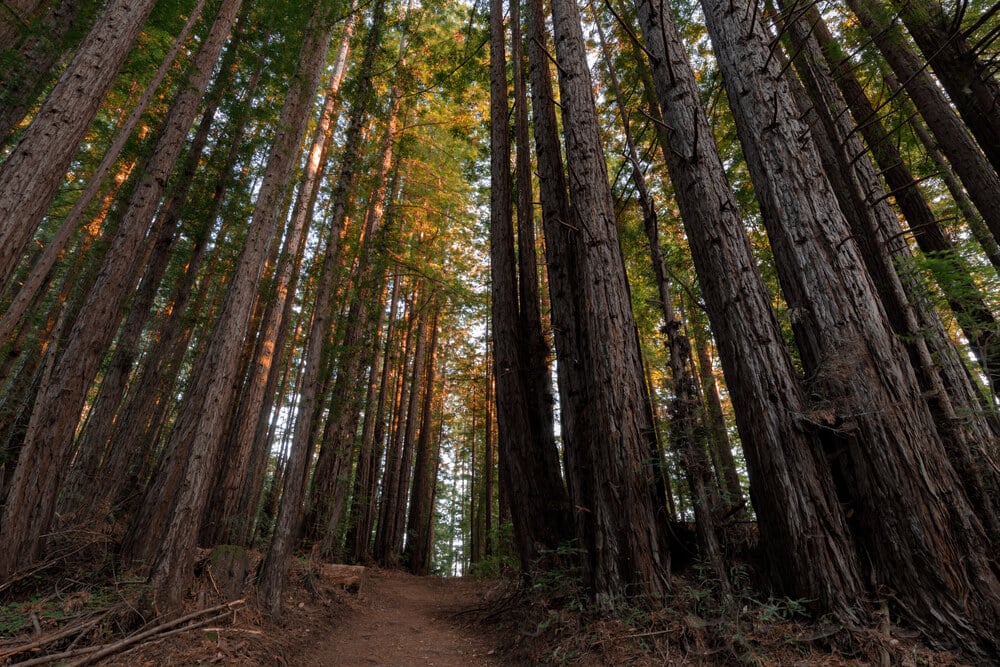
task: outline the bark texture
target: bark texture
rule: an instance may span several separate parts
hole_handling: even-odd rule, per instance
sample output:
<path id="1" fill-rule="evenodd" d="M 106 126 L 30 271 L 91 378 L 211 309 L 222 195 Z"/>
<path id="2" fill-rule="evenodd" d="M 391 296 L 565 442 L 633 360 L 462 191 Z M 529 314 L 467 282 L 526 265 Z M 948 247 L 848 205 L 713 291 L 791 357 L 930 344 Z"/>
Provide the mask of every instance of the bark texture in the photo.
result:
<path id="1" fill-rule="evenodd" d="M 595 106 L 579 11 L 570 0 L 553 0 L 552 11 L 570 195 L 569 223 L 580 250 L 576 289 L 580 291 L 582 307 L 580 313 L 587 330 L 585 344 L 575 351 L 583 359 L 591 389 L 587 407 L 591 412 L 591 429 L 576 434 L 577 440 L 566 443 L 567 456 L 575 456 L 579 465 L 566 466 L 571 474 L 578 475 L 582 483 L 572 501 L 585 510 L 581 519 L 583 543 L 591 560 L 591 584 L 600 604 L 607 607 L 633 595 L 653 599 L 668 593 L 669 554 L 661 545 L 661 499 L 657 492 L 649 453 L 655 449 L 655 438 L 644 387 L 643 371 Z"/>
<path id="2" fill-rule="evenodd" d="M 83 137 L 154 5 L 156 0 L 115 0 L 107 5 L 60 79 L 11 153 L 0 167 L 0 288 L 6 287 L 65 175 L 67 168 Z"/>
<path id="3" fill-rule="evenodd" d="M 813 426 L 822 437 L 840 501 L 850 514 L 847 522 L 860 553 L 868 560 L 869 578 L 896 591 L 898 611 L 933 639 L 944 644 L 973 646 L 984 654 L 995 653 L 1000 588 L 984 551 L 988 547 L 981 526 L 973 515 L 945 451 L 904 350 L 890 328 L 887 317 L 822 168 L 818 154 L 794 104 L 778 61 L 771 55 L 763 25 L 746 6 L 736 7 L 723 0 L 703 0 L 702 5 L 776 260 L 780 280 L 793 318 L 793 329 L 809 380 L 810 404 L 802 421 Z"/>

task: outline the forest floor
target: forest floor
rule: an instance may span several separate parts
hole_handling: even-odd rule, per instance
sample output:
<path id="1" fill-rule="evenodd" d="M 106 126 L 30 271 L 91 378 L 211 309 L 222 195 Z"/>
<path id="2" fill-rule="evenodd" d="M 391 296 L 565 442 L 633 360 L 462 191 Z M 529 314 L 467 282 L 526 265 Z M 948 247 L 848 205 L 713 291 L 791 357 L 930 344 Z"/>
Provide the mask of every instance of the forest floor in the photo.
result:
<path id="1" fill-rule="evenodd" d="M 526 591 L 511 576 L 492 579 L 417 577 L 401 571 L 329 565 L 298 558 L 292 566 L 280 621 L 267 621 L 252 597 L 226 604 L 224 571 L 206 565 L 188 605 L 190 619 L 179 625 L 129 620 L 129 608 L 137 594 L 117 585 L 117 597 L 95 588 L 70 593 L 66 579 L 54 588 L 58 594 L 0 607 L 0 666 L 49 664 L 72 665 L 93 664 L 120 667 L 160 667 L 196 665 L 277 665 L 287 667 L 481 667 L 535 665 L 674 665 L 845 666 L 892 665 L 948 667 L 966 664 L 952 654 L 929 651 L 913 634 L 886 622 L 871 628 L 840 626 L 804 618 L 795 601 L 743 599 L 722 609 L 715 606 L 710 589 L 690 577 L 675 577 L 671 603 L 653 610 L 631 609 L 611 618 L 593 613 L 581 600 L 571 577 L 555 577 Z"/>
<path id="2" fill-rule="evenodd" d="M 492 639 L 462 617 L 481 602 L 486 584 L 472 579 L 448 579 L 436 577 L 417 577 L 400 571 L 376 570 L 369 573 L 357 597 L 346 604 L 350 611 L 324 633 L 316 638 L 295 657 L 296 665 L 323 665 L 401 667 L 424 665 L 439 667 L 489 667 L 502 664 L 496 660 Z"/>

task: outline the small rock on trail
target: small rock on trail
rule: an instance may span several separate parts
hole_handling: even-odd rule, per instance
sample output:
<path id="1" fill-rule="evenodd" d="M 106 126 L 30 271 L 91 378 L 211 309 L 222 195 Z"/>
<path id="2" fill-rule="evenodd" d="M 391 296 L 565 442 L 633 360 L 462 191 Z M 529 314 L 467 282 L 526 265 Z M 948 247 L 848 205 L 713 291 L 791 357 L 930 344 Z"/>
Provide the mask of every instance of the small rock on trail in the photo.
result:
<path id="1" fill-rule="evenodd" d="M 412 667 L 416 666 L 451 667 L 490 667 L 501 664 L 492 655 L 493 647 L 488 638 L 465 624 L 460 612 L 475 605 L 481 585 L 472 580 L 420 577 L 397 571 L 370 571 L 354 609 L 347 614 L 313 645 L 303 649 L 289 665 L 353 667 Z"/>

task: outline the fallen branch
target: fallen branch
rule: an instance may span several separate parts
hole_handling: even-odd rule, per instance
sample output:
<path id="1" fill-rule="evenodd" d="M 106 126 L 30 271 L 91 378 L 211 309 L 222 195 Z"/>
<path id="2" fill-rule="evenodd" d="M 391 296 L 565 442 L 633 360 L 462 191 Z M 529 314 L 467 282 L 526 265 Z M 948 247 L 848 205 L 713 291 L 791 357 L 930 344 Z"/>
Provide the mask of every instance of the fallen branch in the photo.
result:
<path id="1" fill-rule="evenodd" d="M 124 654 L 137 649 L 160 642 L 172 636 L 200 628 L 214 622 L 221 620 L 230 614 L 232 610 L 227 610 L 222 613 L 194 623 L 162 633 L 139 643 L 132 643 L 132 645 L 120 646 L 122 642 L 117 645 L 107 645 L 109 649 L 116 646 L 116 650 L 111 653 L 120 653 Z M 89 655 L 83 659 L 68 665 L 67 667 L 78 667 L 89 663 L 101 657 L 107 657 L 110 653 L 99 656 L 97 655 Z"/>
<path id="2" fill-rule="evenodd" d="M 91 629 L 111 612 L 102 613 L 99 617 L 65 628 L 62 630 L 24 645 L 0 652 L 0 660 L 11 656 L 30 651 L 63 638 Z"/>
<path id="3" fill-rule="evenodd" d="M 30 667 L 36 665 L 48 664 L 66 658 L 75 657 L 89 653 L 93 653 L 101 649 L 99 646 L 97 647 L 87 647 L 33 658 L 26 661 L 16 663 L 10 667 Z"/>
<path id="4" fill-rule="evenodd" d="M 113 643 L 101 646 L 84 648 L 62 654 L 55 654 L 41 657 L 12 665 L 12 667 L 27 667 L 69 657 L 84 655 L 83 659 L 71 663 L 70 667 L 79 667 L 93 661 L 113 654 L 152 637 L 158 638 L 200 627 L 217 621 L 229 614 L 234 608 L 245 603 L 245 598 L 235 601 L 199 610 L 173 620 L 166 622 Z M 177 626 L 218 611 L 223 609 L 227 610 L 222 613 L 178 629 L 172 630 Z"/>

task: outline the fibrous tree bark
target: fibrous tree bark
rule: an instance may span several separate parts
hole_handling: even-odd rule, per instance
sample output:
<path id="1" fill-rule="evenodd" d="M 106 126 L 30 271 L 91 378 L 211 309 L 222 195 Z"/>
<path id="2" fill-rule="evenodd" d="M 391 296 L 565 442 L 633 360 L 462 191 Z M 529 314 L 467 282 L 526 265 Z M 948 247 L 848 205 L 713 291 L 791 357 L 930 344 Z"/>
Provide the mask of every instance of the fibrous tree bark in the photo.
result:
<path id="1" fill-rule="evenodd" d="M 990 453 L 996 449 L 996 411 L 984 407 L 982 399 L 935 311 L 925 300 L 923 285 L 916 279 L 912 256 L 877 175 L 857 135 L 863 136 L 920 249 L 932 260 L 930 273 L 935 277 L 990 385 L 996 384 L 1000 350 L 997 323 L 975 283 L 919 191 L 895 146 L 857 80 L 823 59 L 833 60 L 832 39 L 816 9 L 809 8 L 789 26 L 799 54 L 798 66 L 826 132 L 841 151 L 824 142 L 819 126 L 812 129 L 819 149 L 835 154 L 825 160 L 826 168 L 874 278 L 878 273 L 874 254 L 886 255 L 886 278 L 875 280 L 894 328 L 904 342 L 949 456 L 981 521 L 990 533 L 1000 533 L 996 492 L 1000 484 L 1000 474 Z M 893 267 L 900 287 L 887 288 Z M 850 191 L 837 190 L 838 174 L 842 180 L 841 187 Z M 835 164 L 840 164 L 839 173 L 830 173 Z M 890 288 L 896 298 L 886 295 Z"/>
<path id="2" fill-rule="evenodd" d="M 494 370 L 498 432 L 498 450 L 501 474 L 511 492 L 512 514 L 517 548 L 523 573 L 531 573 L 543 551 L 554 551 L 568 536 L 568 505 L 558 465 L 558 456 L 553 437 L 550 408 L 545 403 L 545 372 L 538 367 L 546 361 L 538 358 L 537 348 L 541 334 L 536 294 L 526 294 L 534 303 L 518 303 L 518 267 L 513 226 L 512 183 L 510 168 L 510 131 L 508 121 L 508 93 L 502 1 L 491 2 L 490 34 L 491 56 L 490 60 L 491 160 L 490 252 Z M 531 224 L 529 199 L 518 217 L 521 226 Z M 533 247 L 520 249 L 522 254 L 535 252 Z M 518 187 L 530 189 L 530 179 Z M 531 327 L 521 337 L 522 325 Z M 521 276 L 525 280 L 534 281 L 534 276 Z"/>
<path id="3" fill-rule="evenodd" d="M 78 319 L 53 372 L 54 380 L 37 399 L 21 459 L 4 516 L 3 532 L 12 547 L 0 562 L 0 574 L 9 574 L 15 567 L 28 564 L 38 557 L 43 543 L 42 536 L 48 531 L 59 489 L 71 456 L 73 435 L 89 388 L 116 331 L 124 304 L 135 284 L 135 275 L 147 256 L 143 242 L 166 183 L 183 147 L 183 143 L 197 112 L 198 102 L 206 87 L 241 4 L 240 0 L 224 0 L 211 31 L 194 58 L 188 84 L 179 91 L 164 122 L 153 154 L 130 200 L 104 263 L 83 305 L 84 316 Z"/>
<path id="4" fill-rule="evenodd" d="M 567 456 L 577 457 L 578 465 L 566 468 L 582 482 L 571 502 L 586 509 L 580 521 L 582 541 L 591 561 L 590 583 L 600 605 L 607 607 L 632 596 L 655 599 L 669 592 L 669 554 L 663 547 L 660 509 L 664 500 L 657 493 L 650 452 L 655 450 L 652 420 L 645 394 L 642 365 L 598 123 L 579 10 L 575 4 L 567 0 L 553 0 L 552 11 L 570 195 L 569 224 L 574 232 L 572 241 L 579 246 L 577 283 L 571 288 L 580 292 L 586 338 L 575 353 L 581 358 L 590 384 L 587 409 L 591 410 L 591 428 L 565 443 Z"/>
<path id="5" fill-rule="evenodd" d="M 608 78 L 622 125 L 627 159 L 630 167 L 633 185 L 643 218 L 643 227 L 649 246 L 654 278 L 656 282 L 663 319 L 662 331 L 666 338 L 673 396 L 670 408 L 669 429 L 673 448 L 682 457 L 691 494 L 701 555 L 711 566 L 722 590 L 728 594 L 730 588 L 728 571 L 723 561 L 714 515 L 714 508 L 708 499 L 711 486 L 711 465 L 707 456 L 706 443 L 700 434 L 706 433 L 696 382 L 692 374 L 691 345 L 675 307 L 659 237 L 659 220 L 654 203 L 648 189 L 633 136 L 627 108 L 605 35 L 592 0 L 589 6 L 594 17 Z"/>
<path id="6" fill-rule="evenodd" d="M 6 287 L 66 173 L 67 168 L 83 137 L 154 5 L 156 0 L 115 0 L 107 5 L 58 82 L 13 150 L 0 167 L 0 288 Z"/>
<path id="7" fill-rule="evenodd" d="M 300 150 L 309 113 L 332 32 L 331 9 L 326 3 L 318 3 L 306 27 L 296 73 L 290 85 L 245 243 L 240 254 L 215 325 L 192 373 L 192 379 L 167 445 L 168 455 L 174 457 L 176 471 L 182 471 L 176 496 L 159 499 L 169 508 L 162 524 L 149 526 L 150 531 L 162 535 L 154 560 L 150 580 L 154 604 L 170 610 L 180 603 L 192 573 L 191 566 L 199 523 L 191 517 L 201 517 L 210 494 L 212 478 L 235 388 L 240 356 L 266 253 L 278 228 L 292 171 Z M 146 502 L 157 500 L 148 496 Z"/>
<path id="8" fill-rule="evenodd" d="M 896 591 L 898 611 L 934 640 L 949 645 L 961 643 L 984 654 L 997 652 L 996 628 L 1000 606 L 1000 583 L 988 565 L 986 539 L 947 457 L 921 390 L 900 341 L 896 338 L 843 215 L 822 170 L 818 153 L 795 105 L 755 7 L 718 0 L 703 0 L 702 6 L 775 257 L 779 278 L 792 316 L 793 330 L 807 376 L 811 402 L 802 424 L 815 427 L 824 444 L 840 502 L 850 513 L 847 523 L 859 552 L 868 561 L 869 578 Z"/>
<path id="9" fill-rule="evenodd" d="M 751 497 L 757 514 L 762 546 L 767 550 L 770 580 L 778 591 L 810 598 L 826 609 L 846 612 L 862 587 L 844 521 L 819 442 L 795 417 L 807 411 L 807 403 L 771 305 L 771 298 L 760 275 L 705 114 L 692 71 L 671 14 L 654 1 L 639 2 L 638 13 L 644 41 L 650 56 L 656 90 L 666 132 L 664 153 L 727 380 L 751 479 Z M 824 540 L 810 539 L 809 535 L 828 535 Z M 781 401 L 782 408 L 775 409 L 774 401 Z M 752 321 L 755 333 L 746 330 Z"/>

